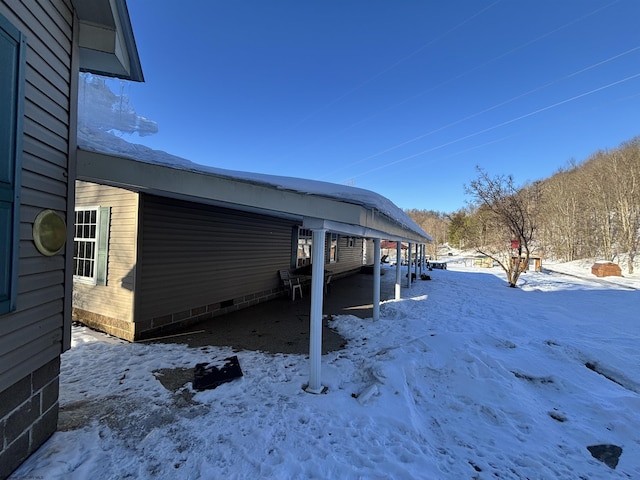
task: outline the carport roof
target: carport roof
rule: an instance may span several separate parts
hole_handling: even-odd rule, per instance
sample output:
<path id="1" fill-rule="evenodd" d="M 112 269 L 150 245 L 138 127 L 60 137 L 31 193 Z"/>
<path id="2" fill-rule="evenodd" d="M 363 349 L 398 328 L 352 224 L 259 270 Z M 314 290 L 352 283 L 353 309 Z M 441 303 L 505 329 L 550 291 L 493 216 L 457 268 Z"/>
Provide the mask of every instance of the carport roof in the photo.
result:
<path id="1" fill-rule="evenodd" d="M 403 211 L 386 198 L 372 191 L 325 182 L 304 179 L 228 170 L 199 165 L 188 160 L 142 146 L 129 143 L 111 135 L 93 131 L 78 130 L 77 179 L 124 188 L 129 190 L 182 199 L 299 220 L 305 228 L 322 228 L 338 233 L 363 237 L 424 243 L 432 241 L 431 237 L 425 232 Z"/>

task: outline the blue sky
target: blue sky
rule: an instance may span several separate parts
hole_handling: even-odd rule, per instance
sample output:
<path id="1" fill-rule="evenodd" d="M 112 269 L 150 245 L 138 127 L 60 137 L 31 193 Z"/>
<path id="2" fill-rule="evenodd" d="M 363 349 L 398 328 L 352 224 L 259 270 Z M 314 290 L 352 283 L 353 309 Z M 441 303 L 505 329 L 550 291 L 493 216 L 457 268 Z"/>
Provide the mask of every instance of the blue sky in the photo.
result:
<path id="1" fill-rule="evenodd" d="M 519 184 L 547 177 L 572 159 L 582 160 L 599 149 L 613 148 L 640 133 L 640 0 L 593 0 L 321 1 L 195 1 L 184 2 L 128 0 L 128 5 L 146 81 L 142 84 L 112 81 L 112 90 L 129 95 L 138 114 L 158 122 L 159 132 L 151 137 L 124 136 L 126 140 L 163 150 L 202 164 L 224 168 L 329 181 L 374 190 L 402 207 L 450 212 L 465 206 L 464 184 L 476 177 L 476 164 L 493 174 L 513 174 Z"/>

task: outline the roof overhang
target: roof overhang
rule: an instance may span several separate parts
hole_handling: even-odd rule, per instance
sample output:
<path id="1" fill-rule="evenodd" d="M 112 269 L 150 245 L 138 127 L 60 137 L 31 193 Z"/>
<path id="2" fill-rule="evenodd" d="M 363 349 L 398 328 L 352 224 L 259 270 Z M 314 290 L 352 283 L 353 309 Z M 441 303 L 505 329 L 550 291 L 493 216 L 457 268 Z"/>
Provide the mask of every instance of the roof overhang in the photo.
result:
<path id="1" fill-rule="evenodd" d="M 128 11 L 125 0 L 73 0 L 79 20 L 80 70 L 106 76 L 116 77 L 134 81 L 144 81 L 142 70 Z"/>
<path id="2" fill-rule="evenodd" d="M 346 235 L 419 243 L 431 242 L 429 235 L 414 230 L 376 209 L 344 200 L 289 190 L 242 179 L 238 179 L 140 161 L 114 155 L 79 149 L 77 157 L 77 179 L 162 196 L 246 211 L 250 211 L 272 216 L 294 219 L 300 222 L 305 228 L 326 230 Z"/>

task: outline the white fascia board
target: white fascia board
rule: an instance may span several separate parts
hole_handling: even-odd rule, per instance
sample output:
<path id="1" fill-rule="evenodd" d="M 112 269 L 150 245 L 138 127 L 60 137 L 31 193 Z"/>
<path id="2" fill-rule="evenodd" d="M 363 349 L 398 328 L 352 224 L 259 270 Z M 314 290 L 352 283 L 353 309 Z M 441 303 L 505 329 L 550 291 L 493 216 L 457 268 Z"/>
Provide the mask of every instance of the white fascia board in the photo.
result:
<path id="1" fill-rule="evenodd" d="M 429 243 L 433 240 L 415 236 L 415 233 L 406 230 L 398 229 L 396 222 L 387 222 L 384 226 L 381 222 L 375 229 L 369 226 L 346 224 L 320 218 L 315 218 L 305 217 L 303 220 L 303 228 L 310 229 L 322 229 L 343 235 L 375 239 L 375 238 L 394 241 L 417 243 Z"/>
<path id="2" fill-rule="evenodd" d="M 401 241 L 409 241 L 413 243 L 429 243 L 433 241 L 430 236 L 423 236 L 392 218 L 375 209 L 366 209 L 367 218 L 363 219 L 360 223 L 373 231 L 386 232 L 386 235 L 380 236 L 375 235 L 370 238 L 376 238 Z"/>

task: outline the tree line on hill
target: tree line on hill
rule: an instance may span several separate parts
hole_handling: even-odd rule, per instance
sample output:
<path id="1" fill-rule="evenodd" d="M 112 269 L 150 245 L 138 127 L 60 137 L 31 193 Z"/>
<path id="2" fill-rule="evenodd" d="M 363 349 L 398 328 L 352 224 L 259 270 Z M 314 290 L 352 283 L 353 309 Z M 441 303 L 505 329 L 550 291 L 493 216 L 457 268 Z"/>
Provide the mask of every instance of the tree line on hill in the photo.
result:
<path id="1" fill-rule="evenodd" d="M 527 266 L 530 255 L 535 254 L 562 261 L 585 259 L 613 261 L 625 265 L 628 272 L 633 274 L 633 264 L 640 242 L 640 135 L 614 149 L 597 151 L 582 162 L 572 161 L 548 178 L 519 186 L 515 185 L 511 175 L 490 176 L 482 169 L 478 167 L 478 176 L 464 188 L 472 198 L 467 207 L 451 213 L 422 210 L 406 210 L 409 215 L 435 239 L 427 248 L 427 254 L 436 257 L 438 246 L 447 243 L 461 249 L 472 249 L 497 261 L 505 271 L 511 286 L 515 286 L 518 276 Z"/>

